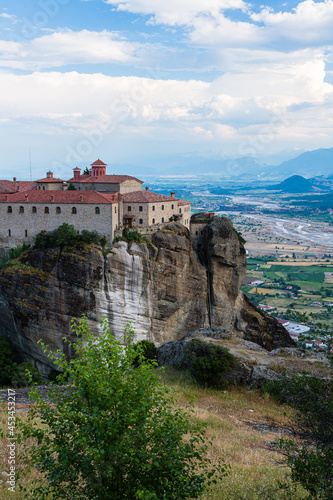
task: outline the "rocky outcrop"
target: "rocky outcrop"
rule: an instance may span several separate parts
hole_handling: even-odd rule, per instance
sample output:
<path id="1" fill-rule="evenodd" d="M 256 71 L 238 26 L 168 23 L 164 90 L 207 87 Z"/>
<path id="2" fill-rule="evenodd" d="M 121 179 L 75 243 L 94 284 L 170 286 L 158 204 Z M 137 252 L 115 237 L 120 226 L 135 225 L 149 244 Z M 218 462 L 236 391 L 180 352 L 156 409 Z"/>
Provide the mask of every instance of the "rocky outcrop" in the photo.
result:
<path id="1" fill-rule="evenodd" d="M 195 339 L 227 348 L 234 358 L 224 377 L 228 382 L 233 384 L 260 387 L 269 381 L 278 379 L 283 371 L 291 374 L 304 372 L 324 378 L 332 376 L 331 364 L 326 356 L 322 354 L 310 353 L 297 347 L 279 348 L 270 352 L 256 343 L 243 339 L 234 332 L 216 328 L 203 328 L 188 334 L 181 339 L 168 342 L 157 348 L 158 361 L 160 365 L 165 366 L 169 365 L 179 369 L 182 365 L 185 354 L 186 345 Z"/>
<path id="2" fill-rule="evenodd" d="M 246 270 L 245 252 L 228 218 L 213 217 L 206 225 L 194 251 L 190 232 L 179 223 L 171 223 L 153 235 L 151 244 L 119 242 L 107 253 L 93 244 L 80 249 L 63 249 L 31 250 L 21 256 L 18 262 L 0 272 L 0 334 L 9 337 L 25 360 L 33 360 L 42 373 L 48 374 L 52 363 L 43 355 L 37 342 L 40 338 L 54 351 L 61 349 L 71 356 L 63 337 L 70 338 L 70 327 L 71 319 L 85 314 L 90 324 L 98 335 L 101 318 L 106 315 L 116 336 L 121 336 L 127 323 L 131 321 L 136 333 L 136 340 L 147 339 L 159 345 L 172 340 L 178 340 L 191 331 L 212 326 L 226 329 L 241 337 L 251 340 L 270 350 L 282 346 L 294 345 L 287 332 L 276 321 L 252 306 L 240 290 Z"/>

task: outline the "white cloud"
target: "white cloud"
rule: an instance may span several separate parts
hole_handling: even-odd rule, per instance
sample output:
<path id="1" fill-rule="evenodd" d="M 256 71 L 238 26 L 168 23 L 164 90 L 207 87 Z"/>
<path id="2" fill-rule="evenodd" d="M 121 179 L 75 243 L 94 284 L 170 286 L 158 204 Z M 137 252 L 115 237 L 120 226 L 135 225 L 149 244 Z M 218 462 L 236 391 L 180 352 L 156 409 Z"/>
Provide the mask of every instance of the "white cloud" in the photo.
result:
<path id="1" fill-rule="evenodd" d="M 306 0 L 301 2 L 290 12 L 275 12 L 270 8 L 263 8 L 260 13 L 253 13 L 250 18 L 256 22 L 264 23 L 268 32 L 276 38 L 281 37 L 292 40 L 298 40 L 304 43 L 333 43 L 333 37 L 332 27 L 333 21 L 333 0 L 326 0 L 323 2 L 315 2 L 312 0 Z"/>
<path id="2" fill-rule="evenodd" d="M 137 43 L 131 43 L 121 39 L 118 34 L 107 32 L 109 31 L 96 32 L 92 32 L 85 30 L 78 32 L 74 32 L 70 30 L 57 32 L 36 38 L 30 41 L 22 42 L 18 42 L 0 41 L 0 66 L 16 69 L 33 70 L 37 70 L 41 68 L 46 68 L 59 67 L 70 64 L 97 63 L 128 63 L 133 62 L 136 56 L 136 52 L 141 45 Z"/>
<path id="3" fill-rule="evenodd" d="M 247 4 L 242 0 L 167 0 L 129 0 L 125 1 L 113 0 L 105 0 L 105 3 L 116 6 L 117 10 L 148 15 L 152 15 L 155 22 L 171 25 L 179 25 L 190 24 L 195 17 L 199 15 L 211 15 L 216 16 L 220 11 L 228 9 L 239 9 L 246 10 Z"/>
<path id="4" fill-rule="evenodd" d="M 269 122 L 276 114 L 287 114 L 292 117 L 294 107 L 300 115 L 309 104 L 314 109 L 331 99 L 333 86 L 324 82 L 325 74 L 324 61 L 317 57 L 292 64 L 272 64 L 267 67 L 254 64 L 247 67 L 247 72 L 230 72 L 210 82 L 194 80 L 188 81 L 165 80 L 133 77 L 111 77 L 101 74 L 89 74 L 48 72 L 26 75 L 0 74 L 0 82 L 2 91 L 0 95 L 0 107 L 3 115 L 17 124 L 23 124 L 33 120 L 36 124 L 41 123 L 45 130 L 58 128 L 60 134 L 70 130 L 79 133 L 99 126 L 107 128 L 111 124 L 142 127 L 155 125 L 161 133 L 165 126 L 187 127 L 191 124 L 192 129 L 203 127 L 218 136 L 221 130 L 225 130 L 229 137 L 236 137 L 234 130 L 247 126 Z"/>
<path id="5" fill-rule="evenodd" d="M 0 16 L 1 18 L 10 19 L 16 19 L 16 16 L 8 14 L 7 12 L 2 12 L 1 14 L 0 12 Z"/>

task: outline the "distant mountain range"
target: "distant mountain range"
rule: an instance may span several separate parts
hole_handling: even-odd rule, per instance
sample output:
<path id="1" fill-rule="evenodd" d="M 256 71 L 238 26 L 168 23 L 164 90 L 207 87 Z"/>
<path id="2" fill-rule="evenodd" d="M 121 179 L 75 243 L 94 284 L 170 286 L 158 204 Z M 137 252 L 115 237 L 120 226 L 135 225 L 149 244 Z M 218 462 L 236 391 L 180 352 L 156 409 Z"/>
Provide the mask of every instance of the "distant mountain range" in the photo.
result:
<path id="1" fill-rule="evenodd" d="M 323 176 L 333 179 L 333 148 L 328 149 L 319 149 L 303 153 L 292 159 L 283 162 L 279 165 L 270 165 L 252 157 L 242 157 L 233 159 L 223 157 L 215 153 L 208 153 L 194 152 L 183 154 L 159 155 L 137 158 L 118 164 L 115 170 L 120 170 L 130 175 L 140 176 L 181 176 L 198 175 L 202 174 L 206 176 L 210 174 L 227 178 L 237 178 L 246 180 L 253 179 L 272 181 L 284 179 L 288 176 L 297 175 L 307 178 Z"/>

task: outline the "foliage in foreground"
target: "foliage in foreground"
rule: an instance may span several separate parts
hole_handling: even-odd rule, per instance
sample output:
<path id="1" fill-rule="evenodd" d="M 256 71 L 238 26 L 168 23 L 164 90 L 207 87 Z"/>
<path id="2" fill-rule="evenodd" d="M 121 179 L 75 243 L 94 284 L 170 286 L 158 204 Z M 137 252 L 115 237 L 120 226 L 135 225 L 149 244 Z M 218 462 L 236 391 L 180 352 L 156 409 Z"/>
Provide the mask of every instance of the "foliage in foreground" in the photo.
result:
<path id="1" fill-rule="evenodd" d="M 100 240 L 97 232 L 93 231 L 84 230 L 78 235 L 73 226 L 63 222 L 63 224 L 53 231 L 49 233 L 43 230 L 35 236 L 34 241 L 34 247 L 42 249 L 51 248 L 57 246 L 63 247 L 64 246 L 81 246 L 81 245 L 94 243 L 98 244 Z"/>
<path id="2" fill-rule="evenodd" d="M 30 362 L 22 362 L 17 358 L 12 345 L 8 339 L 1 336 L 0 339 L 0 387 L 12 387 L 17 388 L 29 386 L 31 375 L 33 383 L 44 384 L 45 382 L 43 378 L 35 367 L 34 368 Z M 30 377 L 27 373 L 27 369 L 30 373 Z"/>
<path id="3" fill-rule="evenodd" d="M 126 227 L 125 227 L 122 232 L 122 236 L 118 236 L 114 238 L 113 243 L 115 243 L 121 241 L 125 241 L 129 243 L 135 242 L 140 243 L 147 243 L 147 239 L 143 237 L 141 233 L 139 231 Z"/>
<path id="4" fill-rule="evenodd" d="M 184 357 L 181 363 L 181 368 L 188 370 L 192 377 L 200 384 L 221 389 L 226 387 L 227 384 L 224 378 L 224 374 L 233 362 L 233 357 L 226 348 L 219 345 L 211 344 L 195 338 L 186 344 Z"/>
<path id="5" fill-rule="evenodd" d="M 279 440 L 279 446 L 286 458 L 286 462 L 291 469 L 291 476 L 292 480 L 301 484 L 310 494 L 311 498 L 315 498 L 328 500 L 333 498 L 333 380 L 327 381 L 305 375 L 299 377 L 295 376 L 289 379 L 284 375 L 280 380 L 271 382 L 266 386 L 266 390 L 277 398 L 280 402 L 289 404 L 296 409 L 296 416 L 293 425 L 293 430 L 296 438 L 292 440 Z"/>
<path id="6" fill-rule="evenodd" d="M 174 408 L 174 400 L 168 389 L 160 384 L 160 377 L 154 372 L 154 364 L 145 361 L 143 355 L 132 344 L 133 332 L 129 326 L 125 329 L 124 346 L 114 339 L 105 318 L 103 322 L 103 334 L 96 340 L 89 329 L 85 318 L 77 324 L 73 320 L 72 331 L 78 338 L 77 343 L 72 346 L 77 356 L 68 363 L 60 352 L 54 362 L 72 382 L 66 391 L 57 386 L 52 387 L 52 397 L 55 406 L 41 399 L 36 388 L 32 393 L 33 400 L 36 404 L 30 408 L 27 421 L 19 421 L 20 437 L 24 451 L 21 457 L 26 466 L 23 476 L 29 472 L 29 466 L 36 468 L 44 474 L 45 481 L 35 480 L 33 488 L 34 499 L 46 500 L 51 492 L 53 500 L 73 499 L 78 500 L 130 500 L 139 499 L 162 500 L 186 498 L 197 498 L 216 478 L 222 478 L 227 472 L 221 461 L 214 469 L 207 454 L 209 444 L 205 435 L 206 424 L 190 422 L 191 406 L 185 411 Z M 141 358 L 136 369 L 133 363 L 139 354 Z M 34 446 L 27 444 L 30 437 L 35 441 Z M 38 415 L 42 425 L 35 423 Z"/>

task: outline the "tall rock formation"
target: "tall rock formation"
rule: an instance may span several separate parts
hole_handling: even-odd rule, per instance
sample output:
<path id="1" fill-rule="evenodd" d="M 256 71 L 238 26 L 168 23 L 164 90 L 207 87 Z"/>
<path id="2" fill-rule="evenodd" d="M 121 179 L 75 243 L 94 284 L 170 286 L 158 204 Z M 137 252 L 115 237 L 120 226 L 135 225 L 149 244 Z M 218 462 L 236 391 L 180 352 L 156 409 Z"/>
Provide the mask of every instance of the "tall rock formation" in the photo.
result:
<path id="1" fill-rule="evenodd" d="M 98 334 L 102 317 L 108 315 L 113 332 L 120 337 L 127 323 L 131 321 L 136 333 L 136 340 L 147 339 L 160 345 L 171 340 L 178 340 L 191 331 L 209 326 L 227 329 L 270 350 L 282 346 L 294 345 L 287 332 L 278 322 L 255 308 L 239 290 L 246 272 L 245 251 L 236 234 L 229 219 L 215 217 L 202 227 L 201 234 L 193 241 L 188 230 L 179 223 L 169 223 L 164 229 L 153 234 L 151 244 L 117 242 L 106 256 L 100 247 L 93 245 L 78 249 L 59 248 L 42 250 L 30 250 L 21 256 L 19 262 L 2 270 L 0 274 L 0 334 L 9 337 L 25 360 L 33 361 L 44 375 L 48 375 L 52 365 L 51 361 L 44 356 L 37 342 L 40 338 L 54 351 L 60 349 L 71 355 L 62 337 L 71 338 L 70 327 L 71 320 L 85 314 L 94 331 Z"/>

